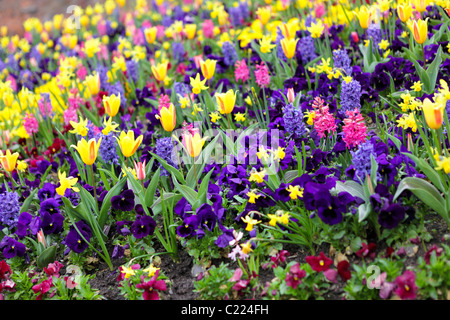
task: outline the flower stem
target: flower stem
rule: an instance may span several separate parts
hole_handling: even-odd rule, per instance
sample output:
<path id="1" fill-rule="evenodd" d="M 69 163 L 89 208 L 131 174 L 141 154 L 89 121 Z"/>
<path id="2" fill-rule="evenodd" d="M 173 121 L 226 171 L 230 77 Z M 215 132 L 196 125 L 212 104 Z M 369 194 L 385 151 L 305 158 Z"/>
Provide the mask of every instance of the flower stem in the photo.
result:
<path id="1" fill-rule="evenodd" d="M 94 193 L 94 197 L 96 202 L 97 208 L 98 211 L 98 199 L 97 197 L 96 186 L 94 172 L 93 165 L 90 165 L 90 168 L 92 180 Z"/>

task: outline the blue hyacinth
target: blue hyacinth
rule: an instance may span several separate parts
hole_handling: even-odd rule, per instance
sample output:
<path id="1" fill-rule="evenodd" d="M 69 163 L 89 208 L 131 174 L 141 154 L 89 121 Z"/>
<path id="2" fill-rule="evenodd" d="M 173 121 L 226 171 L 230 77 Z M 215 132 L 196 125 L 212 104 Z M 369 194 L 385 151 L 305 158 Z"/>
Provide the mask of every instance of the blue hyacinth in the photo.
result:
<path id="1" fill-rule="evenodd" d="M 15 192 L 5 192 L 0 195 L 0 204 L 1 202 L 0 211 L 0 223 L 5 226 L 6 226 L 10 229 L 16 227 L 18 221 L 20 210 L 19 199 L 19 195 Z"/>
<path id="2" fill-rule="evenodd" d="M 160 138 L 156 140 L 155 147 L 155 154 L 162 158 L 163 159 L 170 165 L 176 168 L 178 168 L 178 166 L 172 158 L 172 152 L 174 147 L 173 145 L 172 138 L 168 137 L 163 137 L 165 138 Z M 160 164 L 161 172 L 160 176 L 169 176 L 169 172 L 162 166 Z"/>
<path id="3" fill-rule="evenodd" d="M 307 131 L 305 125 L 303 121 L 303 113 L 299 107 L 295 107 L 291 104 L 287 104 L 283 109 L 283 118 L 285 131 L 290 134 L 294 135 L 295 139 L 301 137 L 305 135 Z"/>
<path id="4" fill-rule="evenodd" d="M 232 43 L 228 41 L 227 41 L 223 43 L 222 48 L 223 53 L 224 57 L 224 62 L 227 66 L 231 66 L 234 65 L 237 60 L 237 55 L 236 50 Z"/>
<path id="5" fill-rule="evenodd" d="M 344 71 L 347 76 L 349 76 L 352 74 L 352 70 L 351 61 L 346 51 L 347 50 L 334 50 L 333 53 L 333 60 L 334 68 L 340 69 Z"/>
<path id="6" fill-rule="evenodd" d="M 361 106 L 360 100 L 361 96 L 361 86 L 359 82 L 355 80 L 351 80 L 350 82 L 343 81 L 341 86 L 340 99 L 340 103 L 341 107 L 339 111 L 340 115 L 344 116 L 346 111 L 350 110 L 351 111 L 357 109 L 359 110 Z"/>
<path id="7" fill-rule="evenodd" d="M 116 144 L 116 140 L 112 132 L 111 132 L 107 134 L 109 135 L 104 135 L 103 133 L 99 134 L 99 139 L 101 136 L 102 140 L 99 148 L 99 152 L 101 157 L 106 163 L 111 164 L 116 164 L 116 166 L 119 162 L 119 157 L 117 153 Z"/>
<path id="8" fill-rule="evenodd" d="M 302 38 L 300 38 L 297 48 L 298 46 L 301 55 L 303 64 L 307 64 L 309 62 L 313 60 L 317 57 L 317 55 L 315 51 L 314 39 L 310 36 L 306 36 Z"/>
<path id="9" fill-rule="evenodd" d="M 357 151 L 350 151 L 353 158 L 353 166 L 355 170 L 355 174 L 354 179 L 359 182 L 359 180 L 364 181 L 366 176 L 371 173 L 371 156 L 376 157 L 374 146 L 368 139 L 366 142 L 359 144 Z"/>

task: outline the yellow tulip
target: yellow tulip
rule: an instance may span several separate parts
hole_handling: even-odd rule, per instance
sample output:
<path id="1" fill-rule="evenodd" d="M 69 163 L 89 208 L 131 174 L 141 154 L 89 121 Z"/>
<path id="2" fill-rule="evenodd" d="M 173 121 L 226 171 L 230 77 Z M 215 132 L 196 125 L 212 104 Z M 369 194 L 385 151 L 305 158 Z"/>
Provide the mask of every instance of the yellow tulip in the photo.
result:
<path id="1" fill-rule="evenodd" d="M 201 138 L 200 134 L 196 131 L 193 135 L 190 131 L 185 131 L 182 135 L 182 142 L 185 148 L 187 153 L 193 158 L 197 157 L 201 152 L 204 144 L 208 137 Z"/>
<path id="2" fill-rule="evenodd" d="M 357 17 L 359 21 L 360 25 L 363 29 L 367 29 L 371 21 L 372 13 L 367 7 L 363 6 L 362 6 L 358 13 L 354 12 L 354 13 Z"/>
<path id="3" fill-rule="evenodd" d="M 83 137 L 82 139 L 78 141 L 76 146 L 74 145 L 70 146 L 77 150 L 83 162 L 87 165 L 92 165 L 95 161 L 97 157 L 99 148 L 102 138 L 99 139 L 98 142 L 93 138 L 88 141 L 86 141 Z"/>
<path id="4" fill-rule="evenodd" d="M 174 129 L 176 125 L 176 116 L 175 107 L 171 102 L 169 108 L 165 107 L 161 107 L 160 114 L 156 116 L 161 122 L 162 127 L 163 125 L 164 130 L 168 132 L 172 132 Z"/>
<path id="5" fill-rule="evenodd" d="M 166 77 L 167 74 L 168 62 L 164 62 L 166 63 L 159 63 L 157 66 L 153 65 L 151 67 L 152 72 L 157 81 L 164 81 Z"/>
<path id="6" fill-rule="evenodd" d="M 271 17 L 271 10 L 270 6 L 266 6 L 268 7 L 261 7 L 256 11 L 257 17 L 261 23 L 262 25 L 266 25 Z"/>
<path id="7" fill-rule="evenodd" d="M 100 78 L 98 73 L 94 73 L 94 75 L 92 75 L 86 76 L 85 80 L 85 84 L 87 87 L 91 95 L 93 96 L 98 94 L 100 90 Z"/>
<path id="8" fill-rule="evenodd" d="M 11 107 L 12 104 L 14 100 L 14 95 L 12 91 L 13 90 L 8 90 L 5 92 L 4 93 L 2 98 L 4 103 L 7 107 Z"/>
<path id="9" fill-rule="evenodd" d="M 438 129 L 442 126 L 443 122 L 444 108 L 444 104 L 432 102 L 430 99 L 426 98 L 427 99 L 424 99 L 422 108 L 424 113 L 425 119 L 426 122 L 429 128 L 434 129 Z"/>
<path id="10" fill-rule="evenodd" d="M 186 35 L 188 39 L 193 39 L 195 37 L 197 25 L 195 24 L 186 24 L 184 30 Z"/>
<path id="11" fill-rule="evenodd" d="M 114 93 L 110 96 L 104 96 L 103 99 L 103 103 L 105 110 L 105 111 L 110 117 L 114 117 L 118 112 L 120 107 L 121 101 L 121 99 L 120 92 L 117 97 Z"/>
<path id="12" fill-rule="evenodd" d="M 207 59 L 206 61 L 201 60 L 200 63 L 200 67 L 203 75 L 205 79 L 209 80 L 210 79 L 214 76 L 216 64 L 216 60 Z"/>
<path id="13" fill-rule="evenodd" d="M 427 24 L 428 18 L 424 20 L 420 19 L 417 21 L 413 21 L 415 22 L 408 21 L 408 26 L 412 32 L 415 40 L 418 44 L 423 44 L 427 39 L 428 29 Z"/>
<path id="14" fill-rule="evenodd" d="M 135 139 L 133 130 L 129 130 L 128 132 L 122 131 L 118 139 L 116 136 L 118 143 L 123 155 L 126 157 L 131 157 L 137 150 L 141 143 L 143 139 L 143 135 L 141 135 L 136 139 Z"/>
<path id="15" fill-rule="evenodd" d="M 11 154 L 10 150 L 7 150 L 5 156 L 1 150 L 0 151 L 0 161 L 3 167 L 7 172 L 11 172 L 15 169 L 17 160 L 19 156 L 19 153 L 17 152 Z"/>
<path id="16" fill-rule="evenodd" d="M 149 27 L 151 28 L 146 28 L 144 31 L 144 33 L 146 40 L 149 44 L 153 44 L 155 42 L 157 33 L 157 28 L 155 27 Z"/>
<path id="17" fill-rule="evenodd" d="M 219 110 L 221 114 L 230 114 L 233 110 L 235 105 L 236 99 L 236 92 L 235 92 L 231 89 L 225 93 L 220 93 L 216 94 L 216 98 L 218 105 Z"/>
<path id="18" fill-rule="evenodd" d="M 291 59 L 294 57 L 296 51 L 297 41 L 298 43 L 299 39 L 291 39 L 283 38 L 281 41 L 281 45 L 286 58 Z"/>
<path id="19" fill-rule="evenodd" d="M 427 0 L 413 0 L 412 3 L 414 4 L 415 10 L 419 12 L 422 12 L 426 11 L 426 7 L 427 7 L 429 1 Z"/>
<path id="20" fill-rule="evenodd" d="M 407 21 L 408 21 L 411 16 L 412 12 L 412 8 L 411 4 L 407 3 L 409 4 L 402 4 L 397 6 L 397 13 L 401 21 L 405 23 Z"/>

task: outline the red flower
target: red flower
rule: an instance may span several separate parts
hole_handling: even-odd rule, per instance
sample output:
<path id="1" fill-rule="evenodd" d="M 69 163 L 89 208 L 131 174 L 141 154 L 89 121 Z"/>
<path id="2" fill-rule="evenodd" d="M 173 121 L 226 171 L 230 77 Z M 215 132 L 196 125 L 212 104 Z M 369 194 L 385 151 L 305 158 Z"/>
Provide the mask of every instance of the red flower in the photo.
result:
<path id="1" fill-rule="evenodd" d="M 326 257 L 324 253 L 322 251 L 318 257 L 312 256 L 307 256 L 306 258 L 306 262 L 311 266 L 314 271 L 320 272 L 328 270 L 330 266 L 331 266 L 333 262 L 331 258 Z"/>
<path id="2" fill-rule="evenodd" d="M 374 259 L 376 255 L 376 251 L 375 251 L 377 247 L 376 244 L 372 243 L 367 244 L 363 242 L 362 247 L 358 252 L 357 250 L 356 255 L 361 258 L 368 257 L 372 259 Z"/>
<path id="3" fill-rule="evenodd" d="M 50 291 L 50 290 L 53 286 L 53 281 L 52 277 L 50 277 L 46 280 L 45 280 L 41 283 L 33 286 L 32 289 L 35 294 L 39 293 L 39 294 L 36 298 L 36 300 L 41 300 L 44 294 L 45 294 Z"/>
<path id="4" fill-rule="evenodd" d="M 287 285 L 293 288 L 294 289 L 296 289 L 299 284 L 301 284 L 301 280 L 306 276 L 306 271 L 302 269 L 300 269 L 299 263 L 294 264 L 296 265 L 291 266 L 289 272 L 286 276 L 285 280 Z"/>
<path id="5" fill-rule="evenodd" d="M 338 263 L 337 268 L 338 273 L 344 282 L 350 279 L 351 278 L 350 265 L 348 261 L 347 260 L 343 260 Z"/>
<path id="6" fill-rule="evenodd" d="M 63 267 L 63 264 L 57 261 L 56 261 L 53 263 L 48 264 L 47 269 L 45 266 L 43 269 L 46 274 L 50 276 L 55 276 L 53 277 L 59 278 L 60 275 L 59 274 L 60 269 Z"/>
<path id="7" fill-rule="evenodd" d="M 399 276 L 395 279 L 395 283 L 397 284 L 397 288 L 395 290 L 395 294 L 396 294 L 403 300 L 412 300 L 416 298 L 417 287 L 415 283 L 415 275 L 413 271 L 408 270 L 403 273 L 403 275 Z"/>
<path id="8" fill-rule="evenodd" d="M 0 279 L 6 279 L 8 278 L 6 274 L 8 273 L 11 274 L 11 270 L 9 265 L 3 260 L 1 261 L 0 262 Z"/>
<path id="9" fill-rule="evenodd" d="M 434 245 L 430 247 L 430 248 L 426 253 L 424 258 L 427 264 L 430 264 L 430 260 L 432 252 L 434 252 L 436 253 L 436 257 L 438 257 L 442 254 L 443 250 L 442 248 L 438 248 L 437 245 Z"/>
<path id="10" fill-rule="evenodd" d="M 143 295 L 144 300 L 159 300 L 159 293 L 155 290 L 164 291 L 166 290 L 166 284 L 164 280 L 157 280 L 159 274 L 159 270 L 157 270 L 152 278 L 147 282 L 143 282 L 139 284 L 136 285 L 136 288 L 144 290 Z M 143 278 L 140 279 L 143 280 Z"/>

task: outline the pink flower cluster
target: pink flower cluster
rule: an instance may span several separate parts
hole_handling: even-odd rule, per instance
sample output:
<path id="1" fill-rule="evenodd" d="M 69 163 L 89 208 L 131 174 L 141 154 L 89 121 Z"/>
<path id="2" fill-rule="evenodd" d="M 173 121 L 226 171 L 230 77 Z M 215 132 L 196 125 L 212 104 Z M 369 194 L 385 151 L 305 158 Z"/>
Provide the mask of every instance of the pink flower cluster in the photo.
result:
<path id="1" fill-rule="evenodd" d="M 29 134 L 27 135 L 32 135 L 38 132 L 39 128 L 39 124 L 37 120 L 32 113 L 27 113 L 23 120 L 23 125 L 25 129 L 25 131 Z"/>
<path id="2" fill-rule="evenodd" d="M 235 78 L 237 83 L 240 79 L 241 80 L 244 82 L 246 82 L 249 78 L 249 72 L 248 68 L 244 59 L 240 60 L 242 61 L 237 61 L 235 64 Z"/>
<path id="3" fill-rule="evenodd" d="M 261 62 L 261 64 L 256 64 L 255 77 L 256 82 L 260 87 L 265 88 L 270 84 L 270 78 L 267 66 L 263 63 L 265 62 Z"/>
<path id="4" fill-rule="evenodd" d="M 361 143 L 365 141 L 367 134 L 367 128 L 365 124 L 364 119 L 359 110 L 355 109 L 354 111 L 346 111 L 346 115 L 348 116 L 344 121 L 343 131 L 344 133 L 343 141 L 346 143 L 347 148 L 349 148 L 357 146 Z"/>
<path id="5" fill-rule="evenodd" d="M 316 97 L 313 102 L 312 106 L 316 109 L 318 109 L 315 114 L 314 121 L 314 126 L 317 132 L 319 137 L 321 138 L 325 137 L 326 133 L 330 134 L 335 132 L 337 127 L 335 119 L 333 115 L 329 111 L 328 105 L 324 105 L 324 100 L 319 97 Z"/>

